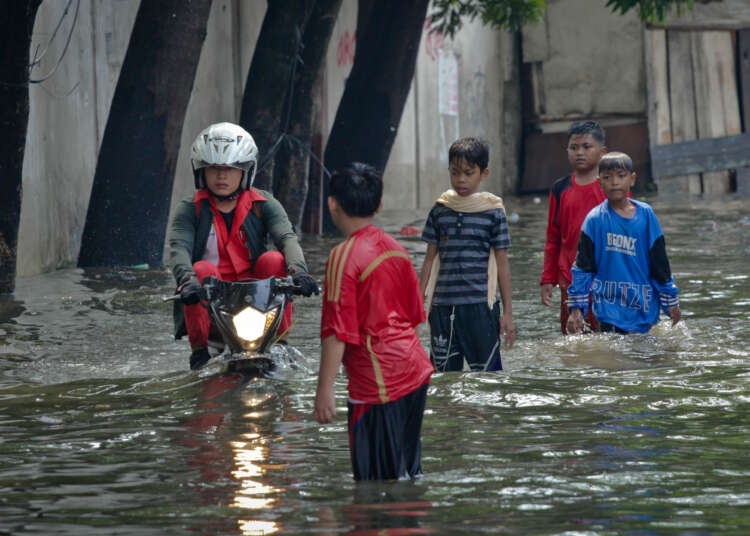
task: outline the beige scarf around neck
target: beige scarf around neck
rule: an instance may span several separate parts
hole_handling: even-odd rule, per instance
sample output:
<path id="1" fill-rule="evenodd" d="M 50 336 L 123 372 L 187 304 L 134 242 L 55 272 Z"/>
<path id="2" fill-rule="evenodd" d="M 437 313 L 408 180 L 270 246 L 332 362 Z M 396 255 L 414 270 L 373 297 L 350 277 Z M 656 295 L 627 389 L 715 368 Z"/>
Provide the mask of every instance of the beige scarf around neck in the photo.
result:
<path id="1" fill-rule="evenodd" d="M 489 192 L 477 192 L 469 196 L 461 196 L 452 189 L 448 189 L 436 200 L 437 204 L 443 205 L 457 212 L 473 213 L 486 211 L 498 208 L 504 210 L 504 205 L 501 198 Z M 488 286 L 487 301 L 488 305 L 491 309 L 496 301 L 497 283 L 497 266 L 494 248 L 491 247 L 488 262 Z M 431 308 L 436 283 L 439 272 L 440 262 L 439 253 L 433 260 L 425 292 L 425 303 L 428 315 Z"/>

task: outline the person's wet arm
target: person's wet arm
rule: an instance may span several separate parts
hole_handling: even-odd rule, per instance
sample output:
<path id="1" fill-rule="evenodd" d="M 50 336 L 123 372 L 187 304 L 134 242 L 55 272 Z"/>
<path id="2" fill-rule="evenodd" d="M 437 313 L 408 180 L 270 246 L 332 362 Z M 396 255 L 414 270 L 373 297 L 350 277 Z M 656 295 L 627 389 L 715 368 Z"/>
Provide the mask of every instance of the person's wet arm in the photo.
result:
<path id="1" fill-rule="evenodd" d="M 266 195 L 267 199 L 263 212 L 263 217 L 266 228 L 277 249 L 283 254 L 288 268 L 291 274 L 298 271 L 308 272 L 303 252 L 297 235 L 294 230 L 290 221 L 281 203 L 269 195 Z"/>
<path id="2" fill-rule="evenodd" d="M 553 295 L 553 289 L 558 284 L 559 276 L 559 260 L 561 245 L 561 230 L 557 219 L 558 207 L 557 200 L 551 191 L 549 199 L 548 220 L 544 250 L 544 259 L 542 276 L 540 284 L 540 288 L 541 300 L 544 305 L 550 306 L 554 306 Z"/>
<path id="3" fill-rule="evenodd" d="M 571 271 L 572 275 L 572 282 L 568 289 L 568 303 L 570 314 L 566 326 L 568 333 L 576 333 L 583 330 L 584 324 L 584 316 L 588 310 L 590 289 L 593 278 L 597 270 L 595 256 L 595 247 L 593 242 L 586 232 L 582 231 L 579 238 L 577 258 Z"/>
<path id="4" fill-rule="evenodd" d="M 428 243 L 422 267 L 420 273 L 419 282 L 423 298 L 424 297 L 433 263 L 438 251 L 437 248 L 437 244 L 433 243 Z"/>
<path id="5" fill-rule="evenodd" d="M 321 357 L 315 401 L 314 415 L 317 422 L 323 424 L 331 422 L 335 416 L 336 412 L 335 401 L 335 390 L 334 385 L 336 376 L 342 362 L 345 348 L 345 343 L 337 338 L 335 335 L 331 335 L 322 340 L 322 348 Z"/>
<path id="6" fill-rule="evenodd" d="M 502 315 L 500 321 L 500 336 L 505 336 L 505 348 L 512 348 L 515 340 L 515 330 L 513 321 L 512 304 L 512 288 L 510 268 L 508 257 L 508 249 L 497 249 L 494 253 L 497 266 L 498 282 L 503 308 Z"/>
<path id="7" fill-rule="evenodd" d="M 650 271 L 650 278 L 659 296 L 660 305 L 663 311 L 669 316 L 672 321 L 672 325 L 676 325 L 681 319 L 681 312 L 679 308 L 679 300 L 678 298 L 679 290 L 674 281 L 667 255 L 665 241 L 662 234 L 652 245 L 649 251 Z"/>
<path id="8" fill-rule="evenodd" d="M 191 202 L 182 202 L 175 211 L 170 227 L 168 263 L 178 285 L 183 284 L 195 276 L 192 266 L 192 258 L 197 222 L 194 206 Z"/>

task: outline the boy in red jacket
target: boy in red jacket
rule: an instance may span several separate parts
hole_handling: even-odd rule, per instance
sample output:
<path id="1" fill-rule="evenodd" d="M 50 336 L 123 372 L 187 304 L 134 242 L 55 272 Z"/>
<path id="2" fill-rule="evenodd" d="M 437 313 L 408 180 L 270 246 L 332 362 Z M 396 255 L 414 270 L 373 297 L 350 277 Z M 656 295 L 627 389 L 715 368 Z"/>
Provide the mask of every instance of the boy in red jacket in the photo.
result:
<path id="1" fill-rule="evenodd" d="M 567 156 L 570 163 L 574 170 L 572 174 L 558 179 L 552 186 L 550 192 L 547 230 L 544 252 L 544 264 L 541 282 L 541 301 L 545 306 L 554 307 L 553 290 L 555 285 L 560 285 L 560 318 L 562 334 L 566 334 L 569 312 L 567 304 L 567 289 L 572 280 L 571 269 L 576 257 L 578 241 L 583 221 L 590 210 L 604 201 L 606 197 L 597 181 L 599 160 L 606 152 L 604 131 L 595 121 L 574 122 L 568 130 Z M 590 309 L 586 320 L 594 331 L 598 330 L 598 324 Z"/>
<path id="2" fill-rule="evenodd" d="M 321 327 L 322 350 L 314 414 L 319 423 L 330 423 L 336 413 L 334 382 L 342 361 L 348 377 L 348 422 L 350 453 L 355 480 L 373 480 L 411 478 L 421 475 L 421 429 L 428 385 L 433 367 L 414 329 L 425 320 L 424 305 L 415 269 L 407 252 L 397 241 L 370 222 L 381 206 L 382 180 L 372 166 L 356 163 L 350 167 L 333 175 L 330 180 L 328 206 L 334 223 L 348 238 L 333 249 L 327 261 Z"/>

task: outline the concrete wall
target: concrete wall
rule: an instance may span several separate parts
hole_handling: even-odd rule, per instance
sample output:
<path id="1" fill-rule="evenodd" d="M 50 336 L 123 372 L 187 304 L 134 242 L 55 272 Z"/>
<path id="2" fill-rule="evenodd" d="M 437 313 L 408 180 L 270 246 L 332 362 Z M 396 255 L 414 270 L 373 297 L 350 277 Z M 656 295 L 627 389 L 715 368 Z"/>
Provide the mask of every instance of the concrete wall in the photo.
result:
<path id="1" fill-rule="evenodd" d="M 604 126 L 634 122 L 645 118 L 646 102 L 642 25 L 636 13 L 632 11 L 625 15 L 613 14 L 604 1 L 578 0 L 549 0 L 547 12 L 543 23 L 523 29 L 523 62 L 531 64 L 534 110 L 539 119 L 538 127 L 545 133 L 566 131 L 571 121 L 581 118 L 598 117 Z"/>
<path id="2" fill-rule="evenodd" d="M 418 116 L 419 207 L 429 207 L 449 185 L 447 152 L 450 145 L 457 137 L 474 136 L 486 139 L 490 146 L 490 175 L 483 188 L 498 194 L 503 194 L 503 125 L 504 67 L 503 54 L 507 53 L 502 34 L 483 26 L 477 21 L 466 25 L 454 40 L 449 40 L 436 33 L 423 35 L 417 66 L 417 101 L 413 112 Z M 456 100 L 455 111 L 449 102 L 444 102 L 447 94 Z M 453 65 L 455 61 L 457 78 L 453 80 Z"/>
<path id="3" fill-rule="evenodd" d="M 692 10 L 684 10 L 678 13 L 673 9 L 667 18 L 666 28 L 705 27 L 710 26 L 714 29 L 734 29 L 747 28 L 750 21 L 750 3 L 746 0 L 720 0 L 708 2 L 692 2 Z"/>
<path id="4" fill-rule="evenodd" d="M 19 234 L 18 273 L 21 277 L 76 264 L 99 149 L 117 80 L 140 0 L 81 0 L 69 48 L 54 74 L 46 82 L 30 86 L 30 116 L 23 174 L 24 193 Z M 479 135 L 490 141 L 492 174 L 486 188 L 501 194 L 503 190 L 504 143 L 503 130 L 503 85 L 508 82 L 508 36 L 473 23 L 464 28 L 453 42 L 435 34 L 423 35 L 414 81 L 385 174 L 384 206 L 391 208 L 427 207 L 448 185 L 446 154 L 448 145 L 459 135 Z M 176 171 L 172 205 L 193 193 L 192 174 L 188 156 L 190 145 L 200 130 L 212 122 L 237 119 L 244 84 L 267 4 L 259 0 L 215 0 L 183 129 Z M 330 43 L 323 90 L 323 133 L 325 141 L 355 55 L 357 0 L 344 0 Z M 31 76 L 37 79 L 57 65 L 74 18 L 73 9 L 67 14 L 55 41 L 48 41 L 68 2 L 43 2 L 39 10 L 33 33 L 32 51 L 50 48 Z M 455 114 L 440 114 L 438 83 L 455 81 L 452 91 L 457 100 Z M 457 77 L 439 76 L 440 55 L 455 57 Z"/>
<path id="5" fill-rule="evenodd" d="M 75 263 L 80 245 L 99 146 L 115 84 L 125 52 L 138 4 L 132 1 L 81 0 L 69 48 L 53 75 L 43 83 L 30 85 L 30 113 L 23 172 L 23 195 L 19 236 L 17 274 L 24 275 L 39 273 Z M 40 78 L 54 70 L 75 17 L 72 10 L 68 13 L 55 40 L 48 42 L 68 2 L 43 2 L 38 11 L 32 41 L 31 54 L 49 47 L 39 66 L 32 71 L 32 78 Z"/>
<path id="6" fill-rule="evenodd" d="M 475 22 L 467 24 L 452 41 L 425 28 L 420 44 L 415 75 L 387 166 L 384 172 L 384 208 L 427 208 L 449 185 L 447 169 L 447 149 L 457 137 L 471 135 L 486 138 L 491 146 L 491 167 L 497 170 L 486 183 L 486 188 L 496 193 L 507 190 L 503 172 L 503 85 L 510 67 L 505 57 L 511 52 L 508 36 Z M 344 0 L 332 37 L 327 60 L 325 112 L 327 123 L 323 130 L 327 132 L 334 122 L 337 106 L 353 62 L 356 39 L 357 1 Z M 455 114 L 440 113 L 439 88 L 442 81 L 444 87 L 454 80 L 457 85 L 451 90 L 457 98 Z M 445 64 L 445 57 L 454 57 L 458 68 L 455 78 L 440 73 L 441 55 Z"/>

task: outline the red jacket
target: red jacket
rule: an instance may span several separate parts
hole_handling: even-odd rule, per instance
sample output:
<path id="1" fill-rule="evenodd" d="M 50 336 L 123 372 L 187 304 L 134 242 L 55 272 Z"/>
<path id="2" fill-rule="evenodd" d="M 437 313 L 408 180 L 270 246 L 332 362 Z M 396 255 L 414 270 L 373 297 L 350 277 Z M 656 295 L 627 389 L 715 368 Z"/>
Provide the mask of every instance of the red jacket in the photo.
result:
<path id="1" fill-rule="evenodd" d="M 242 225 L 253 206 L 254 201 L 266 201 L 266 198 L 256 191 L 252 189 L 244 191 L 240 194 L 232 221 L 232 229 L 228 231 L 224 220 L 217 208 L 214 199 L 205 188 L 196 192 L 194 199 L 196 211 L 200 211 L 201 201 L 207 198 L 214 216 L 213 223 L 216 234 L 220 262 L 218 267 L 221 278 L 225 280 L 234 281 L 238 280 L 241 274 L 250 272 L 252 268 L 252 261 L 248 244 Z"/>

